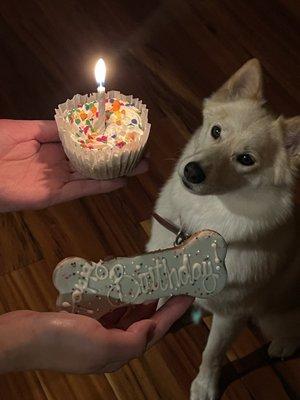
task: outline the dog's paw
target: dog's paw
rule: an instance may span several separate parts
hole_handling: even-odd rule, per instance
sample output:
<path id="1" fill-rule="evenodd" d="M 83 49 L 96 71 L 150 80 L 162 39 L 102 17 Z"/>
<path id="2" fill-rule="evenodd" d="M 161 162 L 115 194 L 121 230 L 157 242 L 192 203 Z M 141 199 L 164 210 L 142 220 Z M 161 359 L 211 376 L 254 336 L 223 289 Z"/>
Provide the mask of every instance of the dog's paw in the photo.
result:
<path id="1" fill-rule="evenodd" d="M 218 390 L 217 379 L 214 378 L 210 379 L 206 378 L 208 377 L 201 377 L 201 375 L 196 377 L 192 383 L 191 387 L 190 396 L 190 400 L 216 400 L 218 397 Z"/>
<path id="2" fill-rule="evenodd" d="M 296 350 L 300 347 L 300 338 L 280 338 L 278 339 L 274 339 L 269 346 L 268 351 L 269 356 L 272 358 L 279 358 L 283 359 L 288 357 L 294 354 Z"/>

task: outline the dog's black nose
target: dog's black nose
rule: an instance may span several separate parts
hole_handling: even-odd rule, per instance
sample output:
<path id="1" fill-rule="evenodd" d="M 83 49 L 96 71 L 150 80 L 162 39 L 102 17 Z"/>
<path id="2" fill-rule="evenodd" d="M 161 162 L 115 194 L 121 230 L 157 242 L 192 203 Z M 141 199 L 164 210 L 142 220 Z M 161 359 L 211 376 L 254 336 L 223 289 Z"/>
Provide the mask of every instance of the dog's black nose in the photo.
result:
<path id="1" fill-rule="evenodd" d="M 197 162 L 190 162 L 185 166 L 184 171 L 184 176 L 188 182 L 196 184 L 199 183 L 203 182 L 205 180 L 205 176 L 204 172 L 201 167 Z"/>

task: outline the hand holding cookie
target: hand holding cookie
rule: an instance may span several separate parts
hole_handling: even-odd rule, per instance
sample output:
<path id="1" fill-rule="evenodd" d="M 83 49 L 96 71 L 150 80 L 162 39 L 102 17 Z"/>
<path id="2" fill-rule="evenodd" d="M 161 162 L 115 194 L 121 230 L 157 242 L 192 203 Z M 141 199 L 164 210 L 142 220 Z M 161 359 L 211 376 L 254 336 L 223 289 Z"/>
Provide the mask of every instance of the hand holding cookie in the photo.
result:
<path id="1" fill-rule="evenodd" d="M 53 370 L 68 373 L 102 373 L 115 371 L 131 359 L 139 356 L 150 346 L 162 337 L 176 320 L 184 313 L 192 302 L 194 298 L 180 297 L 173 298 L 155 313 L 155 304 L 136 306 L 135 315 L 129 314 L 124 315 L 125 310 L 119 309 L 99 322 L 89 317 L 63 312 L 48 312 L 42 313 L 30 311 L 15 311 L 0 316 L 0 335 L 1 339 L 0 368 L 0 373 L 38 369 Z"/>

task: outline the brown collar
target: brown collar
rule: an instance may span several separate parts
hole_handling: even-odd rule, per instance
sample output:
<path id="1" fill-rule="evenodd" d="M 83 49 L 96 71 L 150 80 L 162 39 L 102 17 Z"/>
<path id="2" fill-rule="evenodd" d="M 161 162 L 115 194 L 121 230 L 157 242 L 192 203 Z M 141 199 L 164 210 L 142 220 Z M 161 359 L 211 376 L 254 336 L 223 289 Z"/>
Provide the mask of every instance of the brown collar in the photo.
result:
<path id="1" fill-rule="evenodd" d="M 177 246 L 190 237 L 190 235 L 186 233 L 182 227 L 179 227 L 173 224 L 169 221 L 166 219 L 155 213 L 153 213 L 153 218 L 165 228 L 171 232 L 176 235 L 175 241 L 174 242 L 174 246 Z"/>

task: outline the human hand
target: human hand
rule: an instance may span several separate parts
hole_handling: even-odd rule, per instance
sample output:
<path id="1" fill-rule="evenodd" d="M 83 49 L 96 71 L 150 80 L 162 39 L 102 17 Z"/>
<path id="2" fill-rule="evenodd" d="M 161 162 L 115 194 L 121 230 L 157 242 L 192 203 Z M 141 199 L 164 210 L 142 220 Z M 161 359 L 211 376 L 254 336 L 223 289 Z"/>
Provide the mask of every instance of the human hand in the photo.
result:
<path id="1" fill-rule="evenodd" d="M 0 212 L 14 211 L 22 209 L 39 209 L 62 202 L 93 194 L 109 192 L 123 187 L 127 181 L 123 178 L 103 181 L 87 179 L 72 169 L 60 143 L 55 121 L 28 121 L 6 120 L 2 119 L 0 123 Z M 143 160 L 132 175 L 142 173 L 147 170 L 147 163 Z"/>
<path id="2" fill-rule="evenodd" d="M 0 360 L 0 373 L 21 370 L 45 369 L 71 373 L 98 373 L 114 371 L 131 359 L 139 356 L 146 349 L 146 345 L 155 326 L 154 322 L 148 319 L 140 321 L 132 325 L 125 331 L 118 329 L 105 329 L 98 321 L 85 316 L 63 312 L 53 312 L 41 313 L 26 311 L 17 311 L 0 316 L 0 343 L 1 347 Z"/>
<path id="3" fill-rule="evenodd" d="M 127 329 L 130 325 L 143 318 L 150 318 L 156 325 L 151 339 L 147 345 L 147 348 L 150 348 L 166 334 L 174 323 L 183 315 L 194 302 L 194 298 L 186 295 L 172 296 L 166 303 L 155 312 L 157 304 L 157 302 L 152 302 L 149 304 L 142 304 L 129 308 L 127 313 L 119 319 L 117 313 L 118 309 L 113 313 L 109 314 L 103 318 L 105 319 L 109 317 L 107 326 L 114 326 L 120 329 Z M 102 323 L 106 324 L 106 322 L 102 318 Z M 113 317 L 116 312 L 116 318 Z"/>
<path id="4" fill-rule="evenodd" d="M 0 354 L 0 373 L 19 370 L 44 369 L 73 373 L 101 373 L 115 371 L 131 359 L 140 356 L 148 346 L 163 336 L 172 324 L 179 318 L 192 302 L 194 300 L 186 296 L 180 296 L 173 298 L 160 310 L 153 315 L 155 304 L 137 306 L 128 314 L 124 316 L 124 309 L 118 310 L 102 319 L 103 324 L 89 317 L 63 312 L 40 313 L 28 311 L 17 311 L 2 315 L 0 319 L 0 346 L 2 350 Z"/>

